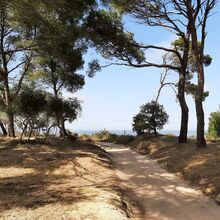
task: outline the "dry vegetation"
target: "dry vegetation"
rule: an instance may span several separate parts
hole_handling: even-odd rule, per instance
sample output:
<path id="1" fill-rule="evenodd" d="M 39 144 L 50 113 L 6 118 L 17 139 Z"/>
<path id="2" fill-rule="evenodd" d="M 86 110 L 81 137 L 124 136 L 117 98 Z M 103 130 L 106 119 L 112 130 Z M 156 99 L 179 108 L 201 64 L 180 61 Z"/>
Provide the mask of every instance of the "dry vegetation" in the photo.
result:
<path id="1" fill-rule="evenodd" d="M 206 194 L 214 198 L 220 193 L 220 141 L 213 143 L 209 142 L 206 148 L 197 148 L 195 140 L 189 140 L 189 144 L 177 144 L 177 137 L 171 136 L 162 136 L 155 138 L 156 137 L 136 138 L 135 142 L 128 143 L 133 147 L 141 153 L 147 153 L 151 158 L 156 160 L 163 166 L 169 170 L 170 172 L 175 173 L 181 176 L 185 179 L 190 181 L 194 185 L 199 186 L 202 191 Z M 202 184 L 201 183 L 202 178 L 204 180 Z"/>
<path id="2" fill-rule="evenodd" d="M 76 220 L 81 219 L 101 219 L 105 220 L 112 219 L 127 219 L 129 215 L 124 197 L 122 192 L 118 186 L 116 177 L 112 168 L 112 164 L 106 152 L 102 150 L 97 146 L 82 141 L 73 143 L 55 138 L 48 140 L 48 144 L 40 145 L 33 144 L 31 145 L 20 144 L 15 141 L 12 142 L 2 139 L 0 141 L 0 219 L 72 219 Z"/>

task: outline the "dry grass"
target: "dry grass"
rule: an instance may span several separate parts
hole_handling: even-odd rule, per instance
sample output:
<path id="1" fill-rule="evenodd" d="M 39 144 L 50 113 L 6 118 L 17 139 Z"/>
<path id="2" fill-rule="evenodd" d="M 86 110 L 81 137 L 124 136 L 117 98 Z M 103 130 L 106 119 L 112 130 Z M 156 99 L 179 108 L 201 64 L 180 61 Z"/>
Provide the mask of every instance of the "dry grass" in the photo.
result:
<path id="1" fill-rule="evenodd" d="M 48 143 L 41 146 L 37 145 L 29 145 L 19 144 L 17 140 L 13 142 L 3 139 L 0 140 L 0 211 L 0 219 L 101 219 L 127 219 L 127 214 L 124 208 L 120 190 L 117 185 L 111 162 L 106 152 L 102 150 L 97 146 L 84 142 L 75 142 L 74 144 L 68 141 L 52 138 Z"/>
<path id="2" fill-rule="evenodd" d="M 155 138 L 156 137 L 146 138 L 137 138 L 131 145 L 136 148 L 139 152 L 143 153 L 147 153 L 152 159 L 156 159 L 160 164 L 166 168 L 171 172 L 181 175 L 184 179 L 188 180 L 193 184 L 200 187 L 201 190 L 210 197 L 215 198 L 220 192 L 220 141 L 214 143 L 210 142 L 208 143 L 206 148 L 199 149 L 196 145 L 195 140 L 189 140 L 189 144 L 178 144 L 177 137 L 167 136 L 162 136 Z M 207 183 L 199 186 L 199 181 L 203 178 L 207 179 Z"/>

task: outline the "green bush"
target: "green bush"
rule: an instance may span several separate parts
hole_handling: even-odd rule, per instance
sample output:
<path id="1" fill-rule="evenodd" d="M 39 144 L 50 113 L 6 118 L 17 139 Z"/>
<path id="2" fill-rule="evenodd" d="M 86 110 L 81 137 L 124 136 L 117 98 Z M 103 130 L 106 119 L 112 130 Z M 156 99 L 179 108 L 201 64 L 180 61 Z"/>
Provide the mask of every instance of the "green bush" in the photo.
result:
<path id="1" fill-rule="evenodd" d="M 208 138 L 212 140 L 216 140 L 216 138 L 220 136 L 220 112 L 219 110 L 215 112 L 213 112 L 211 113 L 209 119 L 208 134 Z"/>
<path id="2" fill-rule="evenodd" d="M 135 140 L 135 136 L 129 135 L 119 135 L 110 133 L 109 138 L 104 140 L 106 142 L 120 144 L 126 144 Z"/>
<path id="3" fill-rule="evenodd" d="M 78 138 L 79 137 L 73 134 L 68 134 L 67 137 L 69 140 L 75 142 Z"/>
<path id="4" fill-rule="evenodd" d="M 92 137 L 88 134 L 82 134 L 80 137 L 85 140 L 90 139 Z"/>
<path id="5" fill-rule="evenodd" d="M 110 134 L 111 133 L 107 130 L 105 129 L 99 132 L 96 132 L 96 133 L 92 135 L 92 138 L 98 140 L 105 140 L 109 138 Z"/>
<path id="6" fill-rule="evenodd" d="M 131 142 L 135 140 L 135 136 L 129 135 L 121 135 L 116 138 L 116 143 L 119 144 L 129 144 L 127 143 Z"/>

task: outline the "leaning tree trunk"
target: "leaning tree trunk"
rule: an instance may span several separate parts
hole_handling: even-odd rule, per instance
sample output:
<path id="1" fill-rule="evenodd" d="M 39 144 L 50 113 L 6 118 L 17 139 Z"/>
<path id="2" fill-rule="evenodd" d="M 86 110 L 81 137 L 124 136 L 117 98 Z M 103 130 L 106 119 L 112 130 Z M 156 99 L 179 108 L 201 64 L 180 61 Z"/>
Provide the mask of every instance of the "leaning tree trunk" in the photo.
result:
<path id="1" fill-rule="evenodd" d="M 178 98 L 181 109 L 181 122 L 179 138 L 179 143 L 187 143 L 188 124 L 188 115 L 189 111 L 185 98 L 185 74 L 182 72 L 180 72 L 179 75 L 178 92 Z"/>
<path id="2" fill-rule="evenodd" d="M 6 129 L 3 123 L 0 121 L 0 125 L 2 132 L 3 136 L 7 136 L 7 134 L 8 134 Z"/>
<path id="3" fill-rule="evenodd" d="M 61 135 L 62 137 L 66 137 L 67 136 L 67 132 L 65 126 L 65 122 L 62 116 L 60 119 L 60 129 Z"/>

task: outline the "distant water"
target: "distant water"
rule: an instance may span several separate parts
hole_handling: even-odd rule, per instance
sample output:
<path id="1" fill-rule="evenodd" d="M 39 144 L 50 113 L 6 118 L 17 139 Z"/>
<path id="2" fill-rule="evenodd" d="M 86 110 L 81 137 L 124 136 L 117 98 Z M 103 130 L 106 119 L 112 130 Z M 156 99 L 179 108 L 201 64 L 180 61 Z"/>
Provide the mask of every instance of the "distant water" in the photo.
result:
<path id="1" fill-rule="evenodd" d="M 106 129 L 107 130 L 111 133 L 119 135 L 125 135 L 123 134 L 128 135 L 135 135 L 135 133 L 131 130 L 110 130 Z M 91 135 L 104 130 L 104 129 L 100 129 L 102 130 L 77 130 L 75 131 L 79 134 L 86 134 Z"/>
<path id="2" fill-rule="evenodd" d="M 112 133 L 119 135 L 137 135 L 131 130 L 107 130 L 110 131 Z M 77 133 L 82 134 L 86 134 L 91 135 L 96 133 L 102 130 L 76 130 Z M 158 133 L 165 134 L 171 134 L 177 136 L 179 135 L 179 131 L 177 130 L 162 130 Z M 196 131 L 194 130 L 189 130 L 188 132 L 188 136 L 196 136 Z"/>

